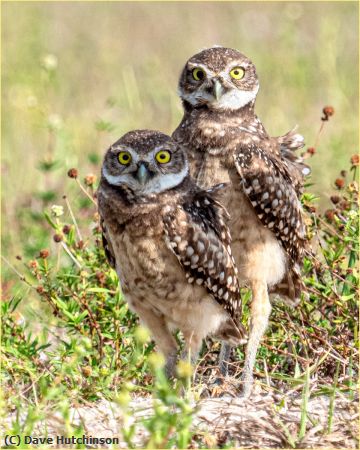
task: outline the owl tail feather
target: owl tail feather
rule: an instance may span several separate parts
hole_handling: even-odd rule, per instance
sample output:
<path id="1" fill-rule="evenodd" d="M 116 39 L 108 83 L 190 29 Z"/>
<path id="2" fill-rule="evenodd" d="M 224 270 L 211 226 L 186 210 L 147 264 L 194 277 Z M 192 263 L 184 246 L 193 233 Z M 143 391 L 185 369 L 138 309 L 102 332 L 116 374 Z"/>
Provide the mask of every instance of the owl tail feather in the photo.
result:
<path id="1" fill-rule="evenodd" d="M 270 296 L 278 296 L 282 298 L 285 302 L 291 306 L 297 306 L 301 299 L 301 293 L 307 291 L 302 279 L 299 268 L 295 266 L 288 271 L 283 278 L 280 283 L 269 289 Z"/>
<path id="2" fill-rule="evenodd" d="M 280 136 L 276 138 L 281 147 L 283 147 L 293 152 L 299 149 L 304 147 L 305 144 L 303 136 L 296 132 L 297 128 L 297 126 L 295 126 L 295 127 L 284 135 Z"/>
<path id="3" fill-rule="evenodd" d="M 246 343 L 248 338 L 247 333 L 244 326 L 240 322 L 236 321 L 230 317 L 229 317 L 227 321 L 222 324 L 220 329 L 216 333 L 216 337 L 221 340 L 228 342 L 231 346 L 235 346 L 240 345 Z"/>
<path id="4" fill-rule="evenodd" d="M 294 127 L 294 128 L 284 135 L 276 138 L 277 141 L 280 146 L 281 156 L 288 164 L 291 168 L 291 172 L 297 172 L 297 176 L 301 178 L 301 179 L 311 173 L 311 169 L 308 165 L 304 163 L 304 159 L 300 156 L 295 153 L 296 150 L 303 148 L 305 144 L 303 136 L 296 132 L 297 126 Z"/>

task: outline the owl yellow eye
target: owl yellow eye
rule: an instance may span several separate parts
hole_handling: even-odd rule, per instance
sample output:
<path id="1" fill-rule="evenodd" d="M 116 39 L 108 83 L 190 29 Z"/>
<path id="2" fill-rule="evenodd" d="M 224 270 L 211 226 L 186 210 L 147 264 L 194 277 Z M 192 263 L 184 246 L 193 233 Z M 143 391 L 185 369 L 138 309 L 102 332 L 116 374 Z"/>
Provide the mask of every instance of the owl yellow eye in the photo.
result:
<path id="1" fill-rule="evenodd" d="M 239 80 L 243 78 L 245 74 L 245 72 L 243 68 L 239 67 L 234 67 L 230 72 L 230 76 L 234 79 Z"/>
<path id="2" fill-rule="evenodd" d="M 120 164 L 125 165 L 131 164 L 130 163 L 132 159 L 131 154 L 127 151 L 121 151 L 118 156 L 118 161 L 119 159 Z"/>
<path id="3" fill-rule="evenodd" d="M 205 71 L 203 69 L 199 68 L 195 68 L 192 72 L 193 79 L 194 78 L 196 81 L 200 81 L 204 79 L 205 77 Z"/>
<path id="4" fill-rule="evenodd" d="M 170 151 L 162 150 L 157 153 L 156 152 L 155 158 L 158 163 L 163 164 L 167 163 L 170 161 L 171 157 Z"/>

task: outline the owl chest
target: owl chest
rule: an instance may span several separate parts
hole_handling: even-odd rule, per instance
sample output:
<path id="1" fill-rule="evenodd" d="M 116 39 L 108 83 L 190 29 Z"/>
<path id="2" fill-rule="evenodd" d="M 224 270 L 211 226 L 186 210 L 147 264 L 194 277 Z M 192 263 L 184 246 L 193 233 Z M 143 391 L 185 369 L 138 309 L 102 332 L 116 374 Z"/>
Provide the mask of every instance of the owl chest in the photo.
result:
<path id="1" fill-rule="evenodd" d="M 229 212 L 231 212 L 229 221 L 228 223 L 233 240 L 250 241 L 258 239 L 264 227 L 261 223 L 243 191 L 240 186 L 240 180 L 237 179 L 239 186 L 232 184 L 227 187 L 223 195 L 224 205 Z"/>
<path id="2" fill-rule="evenodd" d="M 167 297 L 171 291 L 175 289 L 179 278 L 179 272 L 181 268 L 176 258 L 167 247 L 164 238 L 163 233 L 152 233 L 151 230 L 144 230 L 141 236 L 138 231 L 125 230 L 121 235 L 112 239 L 114 249 L 116 256 L 116 267 L 123 293 L 127 296 L 133 296 L 140 300 L 145 300 L 150 295 L 159 298 Z"/>
<path id="3" fill-rule="evenodd" d="M 228 170 L 224 164 L 223 160 L 219 156 L 210 154 L 207 152 L 194 151 L 189 150 L 188 155 L 191 175 L 196 181 L 199 186 L 203 188 L 209 188 L 220 183 L 229 183 L 230 180 Z"/>

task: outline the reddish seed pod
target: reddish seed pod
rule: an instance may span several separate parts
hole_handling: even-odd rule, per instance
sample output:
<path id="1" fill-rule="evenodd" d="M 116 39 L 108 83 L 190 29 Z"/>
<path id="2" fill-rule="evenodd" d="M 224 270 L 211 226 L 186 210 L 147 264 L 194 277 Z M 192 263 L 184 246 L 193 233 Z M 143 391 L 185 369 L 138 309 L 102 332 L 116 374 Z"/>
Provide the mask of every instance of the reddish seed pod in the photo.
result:
<path id="1" fill-rule="evenodd" d="M 339 208 L 344 211 L 345 210 L 349 210 L 351 207 L 351 203 L 349 201 L 345 200 L 343 201 L 341 201 L 339 205 Z"/>
<path id="2" fill-rule="evenodd" d="M 332 116 L 334 113 L 335 112 L 333 107 L 331 106 L 327 106 L 323 108 L 323 113 L 328 116 Z"/>
<path id="3" fill-rule="evenodd" d="M 311 155 L 314 155 L 316 153 L 316 149 L 314 147 L 310 147 L 307 149 L 307 153 Z"/>
<path id="4" fill-rule="evenodd" d="M 39 266 L 38 265 L 37 261 L 33 260 L 32 260 L 30 261 L 29 262 L 29 267 L 33 269 L 35 269 Z"/>
<path id="5" fill-rule="evenodd" d="M 332 106 L 325 106 L 322 111 L 324 115 L 321 119 L 321 120 L 325 121 L 329 120 L 329 116 L 330 118 L 333 114 L 334 115 L 335 110 L 334 109 Z"/>
<path id="6" fill-rule="evenodd" d="M 64 234 L 68 235 L 70 232 L 72 228 L 71 225 L 64 225 L 63 229 L 62 230 Z"/>
<path id="7" fill-rule="evenodd" d="M 81 240 L 79 240 L 76 245 L 76 246 L 78 249 L 82 249 L 84 246 L 84 242 Z"/>
<path id="8" fill-rule="evenodd" d="M 39 254 L 40 258 L 45 259 L 49 256 L 49 251 L 46 249 L 44 249 L 40 251 Z"/>
<path id="9" fill-rule="evenodd" d="M 63 240 L 63 236 L 60 234 L 54 234 L 53 239 L 56 243 L 58 243 L 62 241 Z"/>
<path id="10" fill-rule="evenodd" d="M 354 156 L 353 154 L 350 160 L 352 165 L 355 166 L 359 165 L 359 156 L 358 154 L 354 154 Z"/>
<path id="11" fill-rule="evenodd" d="M 340 203 L 338 202 L 342 199 L 337 195 L 332 195 L 330 198 L 333 204 L 335 204 Z"/>
<path id="12" fill-rule="evenodd" d="M 334 210 L 326 210 L 324 216 L 325 214 L 325 216 L 330 222 L 334 220 L 335 212 Z"/>
<path id="13" fill-rule="evenodd" d="M 78 172 L 76 168 L 72 168 L 67 172 L 69 173 L 67 173 L 70 178 L 77 178 L 78 176 Z"/>
<path id="14" fill-rule="evenodd" d="M 37 286 L 36 290 L 39 294 L 43 294 L 44 293 L 44 289 L 43 286 Z"/>
<path id="15" fill-rule="evenodd" d="M 336 187 L 340 189 L 344 188 L 345 184 L 345 181 L 343 179 L 339 178 L 338 177 L 335 181 L 335 183 Z"/>

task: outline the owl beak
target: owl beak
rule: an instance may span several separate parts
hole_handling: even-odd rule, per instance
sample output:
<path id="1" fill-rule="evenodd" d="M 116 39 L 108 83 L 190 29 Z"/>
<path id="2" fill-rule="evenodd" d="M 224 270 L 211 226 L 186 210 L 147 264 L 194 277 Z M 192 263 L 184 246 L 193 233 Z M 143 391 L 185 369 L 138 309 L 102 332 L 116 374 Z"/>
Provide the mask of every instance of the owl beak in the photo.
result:
<path id="1" fill-rule="evenodd" d="M 222 85 L 218 79 L 215 79 L 214 81 L 214 85 L 213 90 L 214 96 L 217 102 L 220 99 L 223 93 L 223 89 Z"/>
<path id="2" fill-rule="evenodd" d="M 140 163 L 140 164 L 136 173 L 136 178 L 139 182 L 141 185 L 145 185 L 150 176 L 150 172 L 149 171 L 144 163 Z"/>

